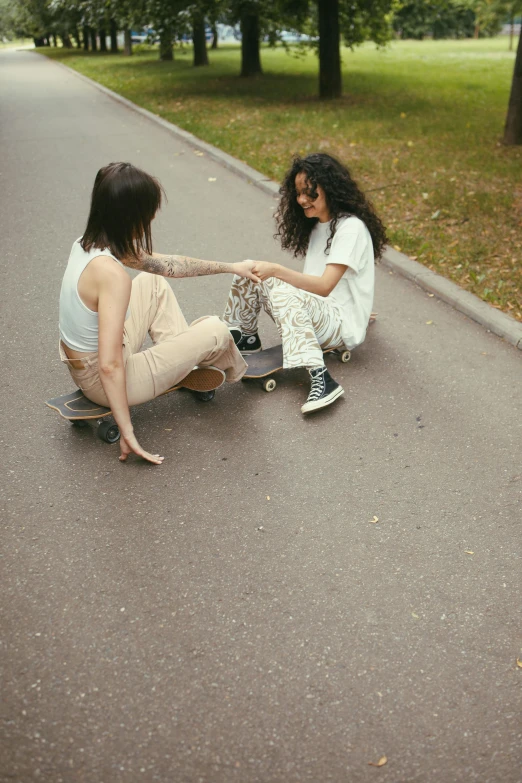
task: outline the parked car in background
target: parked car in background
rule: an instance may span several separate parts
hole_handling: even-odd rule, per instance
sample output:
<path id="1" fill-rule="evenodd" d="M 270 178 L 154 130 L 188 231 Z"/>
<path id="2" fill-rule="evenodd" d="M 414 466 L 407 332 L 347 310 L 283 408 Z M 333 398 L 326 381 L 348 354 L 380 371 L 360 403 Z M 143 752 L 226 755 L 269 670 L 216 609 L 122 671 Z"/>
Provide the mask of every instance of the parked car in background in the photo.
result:
<path id="1" fill-rule="evenodd" d="M 137 31 L 131 31 L 131 41 L 136 44 L 143 43 L 155 43 L 159 41 L 159 37 L 153 28 L 145 28 L 144 30 L 136 32 Z"/>
<path id="2" fill-rule="evenodd" d="M 279 36 L 280 40 L 286 43 L 293 43 L 306 42 L 314 39 L 310 36 L 306 34 L 293 31 L 284 30 L 279 32 Z"/>

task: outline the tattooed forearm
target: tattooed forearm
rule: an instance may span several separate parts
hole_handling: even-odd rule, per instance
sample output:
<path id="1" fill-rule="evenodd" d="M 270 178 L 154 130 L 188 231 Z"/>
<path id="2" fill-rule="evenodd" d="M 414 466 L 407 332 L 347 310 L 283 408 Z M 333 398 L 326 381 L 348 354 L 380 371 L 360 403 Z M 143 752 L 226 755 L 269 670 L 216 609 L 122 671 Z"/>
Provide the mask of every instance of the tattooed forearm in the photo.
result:
<path id="1" fill-rule="evenodd" d="M 139 260 L 126 261 L 127 266 L 150 273 L 168 277 L 177 278 L 199 276 L 234 272 L 232 264 L 209 261 L 178 255 L 172 255 L 154 254 L 152 255 L 142 254 Z"/>

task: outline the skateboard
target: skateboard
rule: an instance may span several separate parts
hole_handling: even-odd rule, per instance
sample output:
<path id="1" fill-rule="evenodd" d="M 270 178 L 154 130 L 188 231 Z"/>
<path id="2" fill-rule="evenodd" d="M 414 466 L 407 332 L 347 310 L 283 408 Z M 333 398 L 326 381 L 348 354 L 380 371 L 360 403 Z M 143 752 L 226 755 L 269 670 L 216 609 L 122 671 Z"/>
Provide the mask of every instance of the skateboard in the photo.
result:
<path id="1" fill-rule="evenodd" d="M 273 392 L 277 385 L 276 379 L 272 377 L 275 373 L 283 369 L 283 353 L 282 344 L 251 354 L 244 354 L 243 357 L 248 365 L 245 375 L 243 376 L 243 380 L 259 380 L 265 392 Z M 351 351 L 346 349 L 327 349 L 324 354 L 334 353 L 342 363 L 346 363 L 350 361 L 351 355 Z"/>
<path id="2" fill-rule="evenodd" d="M 73 392 L 44 402 L 49 407 L 57 411 L 61 417 L 71 422 L 74 427 L 87 427 L 89 419 L 97 421 L 97 436 L 106 443 L 116 443 L 120 438 L 120 430 L 114 421 L 104 421 L 104 419 L 112 414 L 111 409 L 96 404 L 91 401 L 83 394 L 80 389 Z M 215 391 L 201 392 L 190 390 L 194 397 L 203 401 L 210 401 L 215 396 Z M 177 385 L 170 388 L 158 396 L 162 396 L 176 390 L 186 388 L 181 385 Z"/>

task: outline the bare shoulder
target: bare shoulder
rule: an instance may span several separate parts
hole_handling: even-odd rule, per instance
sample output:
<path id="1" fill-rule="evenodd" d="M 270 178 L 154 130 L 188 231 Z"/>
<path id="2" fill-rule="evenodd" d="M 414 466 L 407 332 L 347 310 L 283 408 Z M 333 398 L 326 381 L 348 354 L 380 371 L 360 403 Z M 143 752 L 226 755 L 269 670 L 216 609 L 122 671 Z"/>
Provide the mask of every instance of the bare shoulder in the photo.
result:
<path id="1" fill-rule="evenodd" d="M 90 263 L 93 273 L 96 278 L 98 283 L 102 284 L 106 282 L 110 284 L 118 284 L 130 288 L 131 286 L 131 280 L 128 274 L 125 270 L 113 257 L 106 255 L 100 255 L 93 259 Z"/>

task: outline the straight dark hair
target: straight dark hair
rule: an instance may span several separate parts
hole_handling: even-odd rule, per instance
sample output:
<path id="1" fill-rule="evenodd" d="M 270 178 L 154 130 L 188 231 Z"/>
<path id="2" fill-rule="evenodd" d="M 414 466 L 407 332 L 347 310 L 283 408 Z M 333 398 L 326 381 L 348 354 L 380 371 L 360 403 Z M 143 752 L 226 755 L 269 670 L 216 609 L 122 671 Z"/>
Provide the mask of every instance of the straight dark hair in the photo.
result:
<path id="1" fill-rule="evenodd" d="M 104 249 L 108 248 L 118 259 L 131 258 L 138 260 L 141 253 L 152 254 L 151 223 L 162 202 L 163 189 L 158 180 L 129 163 L 110 163 L 98 171 L 92 192 L 90 212 L 86 228 L 81 241 L 82 248 L 87 252 L 94 248 Z"/>

